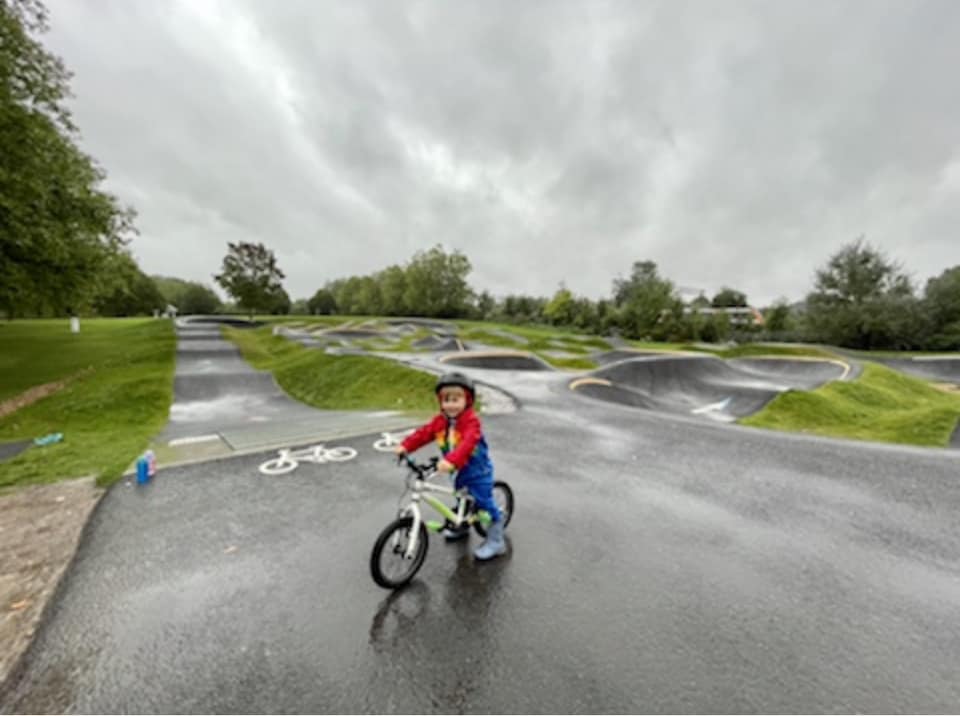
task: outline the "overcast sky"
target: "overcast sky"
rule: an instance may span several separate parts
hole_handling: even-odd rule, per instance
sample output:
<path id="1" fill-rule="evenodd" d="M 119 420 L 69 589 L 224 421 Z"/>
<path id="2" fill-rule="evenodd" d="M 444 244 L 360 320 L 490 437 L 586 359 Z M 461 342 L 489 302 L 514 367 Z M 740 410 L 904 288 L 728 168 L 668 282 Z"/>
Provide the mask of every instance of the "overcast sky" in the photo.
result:
<path id="1" fill-rule="evenodd" d="M 636 260 L 653 260 L 676 285 L 713 293 L 724 284 L 743 290 L 754 304 L 802 297 L 812 286 L 814 271 L 845 243 L 861 235 L 900 262 L 919 284 L 960 261 L 960 2 L 714 2 L 371 1 L 269 0 L 49 0 L 52 30 L 43 40 L 73 70 L 74 111 L 84 147 L 108 171 L 108 188 L 140 212 L 133 251 L 145 271 L 211 283 L 230 241 L 261 241 L 276 252 L 291 298 L 307 297 L 329 279 L 381 270 L 437 243 L 466 253 L 474 268 L 469 281 L 479 291 L 549 295 L 563 282 L 576 293 L 599 299 Z"/>

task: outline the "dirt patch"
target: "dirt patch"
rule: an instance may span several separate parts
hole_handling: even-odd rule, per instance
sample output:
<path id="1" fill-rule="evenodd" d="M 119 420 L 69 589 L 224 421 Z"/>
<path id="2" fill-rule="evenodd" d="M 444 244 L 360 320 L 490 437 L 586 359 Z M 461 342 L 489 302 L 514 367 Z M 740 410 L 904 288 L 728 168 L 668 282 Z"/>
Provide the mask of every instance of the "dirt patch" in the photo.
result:
<path id="1" fill-rule="evenodd" d="M 84 525 L 104 492 L 95 485 L 95 478 L 89 477 L 47 485 L 28 486 L 0 494 L 0 690 L 6 685 L 30 644 L 46 607 L 75 553 Z"/>
<path id="2" fill-rule="evenodd" d="M 951 383 L 934 383 L 933 387 L 944 392 L 955 394 L 960 394 L 960 385 L 955 384 Z"/>
<path id="3" fill-rule="evenodd" d="M 65 379 L 48 383 L 33 387 L 14 397 L 0 403 L 0 419 L 28 405 L 38 401 L 63 389 L 76 376 L 72 376 Z"/>

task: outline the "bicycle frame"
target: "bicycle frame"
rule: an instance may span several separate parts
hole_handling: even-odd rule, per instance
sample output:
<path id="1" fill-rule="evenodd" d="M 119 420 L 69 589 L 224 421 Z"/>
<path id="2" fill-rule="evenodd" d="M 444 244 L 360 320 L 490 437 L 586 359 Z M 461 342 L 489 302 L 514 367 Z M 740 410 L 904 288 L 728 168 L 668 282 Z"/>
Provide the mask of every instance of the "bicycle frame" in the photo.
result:
<path id="1" fill-rule="evenodd" d="M 489 514 L 482 510 L 475 515 L 467 515 L 467 508 L 474 500 L 465 487 L 459 489 L 432 484 L 427 480 L 437 473 L 433 472 L 423 478 L 418 477 L 414 478 L 411 490 L 411 502 L 401 510 L 399 516 L 411 515 L 413 519 L 412 533 L 403 557 L 410 559 L 415 554 L 418 542 L 420 525 L 424 524 L 431 532 L 440 532 L 448 521 L 456 527 L 465 523 L 472 524 L 476 518 L 485 525 L 489 524 L 490 518 Z M 437 512 L 445 518 L 444 522 L 424 520 L 420 503 L 425 502 Z M 433 492 L 458 498 L 458 507 L 456 513 L 437 498 L 425 493 Z M 399 535 L 394 537 L 395 542 L 399 540 Z"/>

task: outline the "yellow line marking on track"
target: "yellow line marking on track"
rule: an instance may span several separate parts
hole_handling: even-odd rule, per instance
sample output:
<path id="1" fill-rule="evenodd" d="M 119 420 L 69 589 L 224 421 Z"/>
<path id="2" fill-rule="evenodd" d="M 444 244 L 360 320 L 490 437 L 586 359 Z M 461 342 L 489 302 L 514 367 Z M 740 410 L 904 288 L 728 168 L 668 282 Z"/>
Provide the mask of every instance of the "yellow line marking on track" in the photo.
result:
<path id="1" fill-rule="evenodd" d="M 536 357 L 531 352 L 511 351 L 462 351 L 467 355 L 451 354 L 439 358 L 440 362 L 445 362 L 449 360 L 455 360 L 467 357 Z"/>
<path id="2" fill-rule="evenodd" d="M 844 380 L 852 369 L 851 365 L 845 361 L 838 359 L 822 358 L 814 356 L 769 355 L 771 356 L 741 356 L 740 358 L 746 359 L 767 360 L 798 360 L 802 361 L 831 363 L 842 367 L 845 370 L 838 380 Z"/>
<path id="3" fill-rule="evenodd" d="M 568 386 L 569 390 L 574 390 L 582 385 L 599 385 L 609 387 L 613 384 L 609 380 L 592 377 L 585 377 L 572 381 Z"/>

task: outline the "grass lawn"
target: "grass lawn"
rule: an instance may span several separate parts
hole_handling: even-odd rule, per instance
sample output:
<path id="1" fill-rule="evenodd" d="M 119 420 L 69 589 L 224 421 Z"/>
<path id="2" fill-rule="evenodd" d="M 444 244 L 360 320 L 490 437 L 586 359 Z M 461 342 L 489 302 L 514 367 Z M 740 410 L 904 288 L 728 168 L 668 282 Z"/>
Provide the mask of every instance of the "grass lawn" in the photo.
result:
<path id="1" fill-rule="evenodd" d="M 43 447 L 34 446 L 12 459 L 0 464 L 0 488 L 29 483 L 44 482 L 95 474 L 102 486 L 116 480 L 167 422 L 172 393 L 176 341 L 171 321 L 150 319 L 82 319 L 80 334 L 70 334 L 67 320 L 7 321 L 0 329 L 0 400 L 12 398 L 31 387 L 67 378 L 72 378 L 63 389 L 0 419 L 0 443 L 28 439 L 55 432 L 63 433 L 64 441 Z"/>
<path id="2" fill-rule="evenodd" d="M 293 341 L 273 335 L 270 326 L 256 329 L 240 329 L 224 328 L 224 334 L 239 347 L 244 358 L 255 368 L 272 372 L 280 386 L 291 396 L 311 406 L 326 409 L 392 409 L 419 412 L 435 411 L 436 405 L 433 390 L 436 379 L 428 374 L 408 368 L 388 359 L 365 356 L 329 355 L 319 350 L 307 348 Z"/>
<path id="3" fill-rule="evenodd" d="M 796 432 L 814 433 L 820 435 L 926 446 L 946 446 L 960 416 L 960 395 L 937 390 L 926 381 L 905 375 L 874 363 L 867 363 L 859 380 L 848 382 L 832 382 L 812 392 L 789 391 L 778 396 L 762 411 L 739 422 L 744 425 Z"/>

